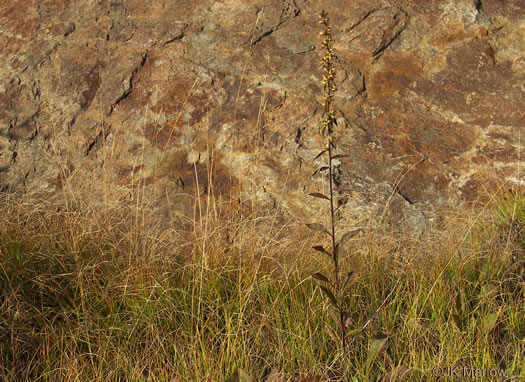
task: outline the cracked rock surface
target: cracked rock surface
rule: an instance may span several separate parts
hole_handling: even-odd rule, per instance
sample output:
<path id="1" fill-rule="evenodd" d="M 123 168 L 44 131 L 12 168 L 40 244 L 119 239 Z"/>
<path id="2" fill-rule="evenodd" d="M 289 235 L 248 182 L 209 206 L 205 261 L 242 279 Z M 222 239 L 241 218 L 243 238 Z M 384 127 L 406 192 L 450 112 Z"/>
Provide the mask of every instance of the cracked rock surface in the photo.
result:
<path id="1" fill-rule="evenodd" d="M 326 178 L 317 171 L 323 161 L 312 161 L 324 144 L 317 132 L 320 121 L 321 84 L 318 14 L 323 7 L 330 13 L 337 57 L 338 150 L 351 156 L 337 161 L 336 182 L 342 187 L 337 197 L 340 217 L 352 224 L 372 224 L 385 220 L 405 231 L 420 232 L 437 210 L 480 197 L 489 179 L 525 187 L 523 151 L 525 136 L 525 6 L 521 0 L 476 0 L 471 1 L 439 0 L 341 0 L 327 1 L 289 0 L 261 0 L 250 2 L 234 0 L 123 1 L 13 0 L 0 7 L 0 191 L 31 194 L 42 200 L 73 192 L 95 203 L 118 203 L 135 197 L 138 189 L 151 201 L 152 214 L 169 226 L 181 216 L 193 217 L 195 194 L 210 195 L 219 200 L 242 199 L 302 221 L 317 220 L 325 204 L 306 195 L 311 192 L 327 192 Z"/>

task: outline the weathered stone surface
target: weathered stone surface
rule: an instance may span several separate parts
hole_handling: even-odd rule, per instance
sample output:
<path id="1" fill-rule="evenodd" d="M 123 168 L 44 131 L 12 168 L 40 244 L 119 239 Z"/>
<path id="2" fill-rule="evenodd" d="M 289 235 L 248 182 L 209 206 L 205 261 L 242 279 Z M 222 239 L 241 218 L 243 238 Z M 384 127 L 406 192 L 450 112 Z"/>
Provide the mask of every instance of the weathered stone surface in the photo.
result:
<path id="1" fill-rule="evenodd" d="M 346 189 L 338 194 L 339 216 L 351 225 L 367 225 L 388 220 L 405 231 L 418 232 L 440 208 L 478 197 L 486 179 L 493 178 L 524 186 L 522 151 L 525 120 L 525 7 L 520 0 L 349 1 L 259 0 L 255 2 L 196 0 L 143 2 L 138 0 L 80 2 L 15 0 L 0 8 L 0 189 L 4 192 L 32 193 L 41 198 L 73 192 L 94 203 L 117 203 L 139 194 L 151 201 L 152 212 L 168 224 L 180 216 L 193 216 L 196 195 L 210 195 L 219 200 L 249 200 L 254 204 L 306 221 L 317 220 L 324 203 L 306 195 L 310 192 L 327 191 L 326 177 L 317 171 L 322 161 L 312 161 L 324 143 L 317 133 L 320 117 L 318 14 L 323 7 L 332 15 L 332 27 L 335 37 L 339 89 L 336 99 L 339 119 L 338 148 L 351 156 L 337 162 L 336 182 Z"/>

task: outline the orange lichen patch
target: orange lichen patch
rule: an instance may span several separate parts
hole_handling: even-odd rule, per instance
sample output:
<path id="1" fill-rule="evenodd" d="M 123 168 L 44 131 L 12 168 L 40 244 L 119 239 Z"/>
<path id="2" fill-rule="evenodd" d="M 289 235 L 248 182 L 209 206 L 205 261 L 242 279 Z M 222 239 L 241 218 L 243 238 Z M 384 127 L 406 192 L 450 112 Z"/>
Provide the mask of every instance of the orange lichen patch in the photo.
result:
<path id="1" fill-rule="evenodd" d="M 165 125 L 162 125 L 154 123 L 150 123 L 146 125 L 145 130 L 145 136 L 151 143 L 153 145 L 161 150 L 164 150 L 170 146 L 177 145 L 182 135 L 182 126 L 183 124 L 179 117 L 176 119 L 168 120 Z"/>
<path id="2" fill-rule="evenodd" d="M 481 151 L 481 154 L 485 156 L 491 160 L 491 161 L 495 161 L 508 162 L 510 158 L 518 158 L 518 153 L 515 148 L 502 146 L 491 145 L 491 146 L 484 147 Z"/>
<path id="3" fill-rule="evenodd" d="M 401 192 L 413 202 L 418 202 L 425 199 L 425 193 L 429 192 L 430 189 L 435 190 L 442 191 L 447 189 L 450 182 L 446 175 L 437 168 L 435 164 L 433 164 L 426 160 L 419 158 L 417 162 L 412 165 L 406 165 L 406 168 L 399 172 L 393 180 L 393 184 L 397 180 L 399 183 L 399 188 Z"/>
<path id="4" fill-rule="evenodd" d="M 446 28 L 441 29 L 447 32 L 436 36 L 428 42 L 433 45 L 437 47 L 442 47 L 465 39 L 469 36 L 466 32 L 462 24 L 448 24 L 450 25 Z"/>
<path id="5" fill-rule="evenodd" d="M 183 108 L 184 101 L 188 96 L 189 87 L 187 83 L 180 82 L 176 82 L 167 87 L 164 88 L 164 95 L 155 105 L 151 107 L 151 110 L 156 113 L 177 114 L 181 112 Z"/>
<path id="6" fill-rule="evenodd" d="M 22 38 L 12 37 L 7 37 L 3 36 L 0 40 L 0 51 L 2 51 L 2 56 L 6 57 L 13 54 L 14 53 L 18 52 L 22 47 L 26 45 L 26 41 Z"/>
<path id="7" fill-rule="evenodd" d="M 209 111 L 213 102 L 209 97 L 202 95 L 188 94 L 191 84 L 179 84 L 167 89 L 166 95 L 150 108 L 154 113 L 162 113 L 177 116 L 177 119 L 191 124 L 195 124 L 201 121 Z"/>
<path id="8" fill-rule="evenodd" d="M 3 7 L 0 11 L 0 24 L 2 25 L 2 29 L 13 35 L 18 35 L 23 38 L 28 38 L 34 34 L 38 29 L 40 25 L 39 20 L 39 16 L 36 10 L 36 6 L 26 6 L 25 11 L 21 13 L 17 8 L 21 6 L 19 4 L 15 4 L 10 7 L 8 6 Z"/>
<path id="9" fill-rule="evenodd" d="M 372 85 L 369 90 L 369 95 L 372 99 L 374 98 L 385 97 L 389 96 L 393 93 L 409 87 L 415 80 L 421 76 L 423 67 L 420 61 L 417 57 L 410 55 L 402 55 L 398 53 L 395 55 L 383 55 L 383 63 L 384 69 L 376 73 L 375 74 L 372 79 Z"/>
<path id="10" fill-rule="evenodd" d="M 150 109 L 155 113 L 177 114 L 181 112 L 189 89 L 186 84 L 176 83 L 178 84 L 174 84 L 165 90 L 165 96 L 154 105 Z"/>

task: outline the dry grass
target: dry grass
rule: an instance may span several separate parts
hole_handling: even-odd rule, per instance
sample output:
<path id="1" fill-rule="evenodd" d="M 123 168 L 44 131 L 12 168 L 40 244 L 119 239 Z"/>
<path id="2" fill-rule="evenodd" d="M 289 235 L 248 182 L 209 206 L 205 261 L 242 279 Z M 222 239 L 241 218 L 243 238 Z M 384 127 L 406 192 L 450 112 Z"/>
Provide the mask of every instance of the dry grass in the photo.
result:
<path id="1" fill-rule="evenodd" d="M 259 380 L 265 380 L 273 369 L 281 380 L 297 380 L 307 375 L 323 376 L 324 380 L 377 380 L 388 372 L 409 373 L 411 380 L 433 380 L 431 368 L 460 366 L 504 370 L 508 376 L 525 376 L 524 244 L 525 202 L 523 196 L 505 196 L 482 212 L 464 211 L 447 221 L 446 231 L 428 234 L 425 242 L 402 242 L 387 235 L 371 232 L 353 240 L 344 262 L 357 271 L 349 302 L 352 327 L 363 329 L 350 335 L 347 353 L 341 354 L 334 323 L 326 318 L 329 306 L 310 276 L 311 271 L 330 268 L 330 263 L 311 254 L 312 241 L 304 240 L 305 231 L 276 240 L 274 217 L 254 213 L 245 217 L 232 215 L 228 223 L 211 216 L 205 232 L 198 230 L 205 224 L 195 224 L 197 231 L 160 236 L 126 218 L 125 213 L 108 220 L 114 213 L 71 211 L 52 213 L 50 208 L 5 199 L 2 204 L 0 279 L 0 377 L 5 380 L 134 380 L 169 381 L 224 380 L 239 367 Z M 378 331 L 388 333 L 388 343 L 368 366 L 369 343 Z M 204 265 L 201 249 L 206 235 L 208 265 Z M 232 235 L 227 241 L 222 232 L 230 223 Z"/>

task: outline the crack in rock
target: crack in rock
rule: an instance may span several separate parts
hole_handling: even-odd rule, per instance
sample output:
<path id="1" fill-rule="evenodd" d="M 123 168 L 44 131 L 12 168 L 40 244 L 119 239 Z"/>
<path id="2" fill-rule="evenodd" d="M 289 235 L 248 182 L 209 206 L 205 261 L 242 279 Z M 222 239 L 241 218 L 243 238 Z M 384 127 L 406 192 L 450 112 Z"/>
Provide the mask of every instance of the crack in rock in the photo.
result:
<path id="1" fill-rule="evenodd" d="M 168 40 L 164 41 L 163 43 L 164 47 L 166 45 L 174 42 L 180 40 L 186 36 L 186 30 L 188 26 L 188 24 L 184 23 L 186 24 L 183 24 L 180 31 L 172 36 L 169 36 Z"/>
<path id="2" fill-rule="evenodd" d="M 376 61 L 392 43 L 396 40 L 406 27 L 408 19 L 408 14 L 400 8 L 396 7 L 390 7 L 386 8 L 373 8 L 360 15 L 358 19 L 349 27 L 344 30 L 339 47 L 344 50 L 349 50 L 372 56 Z"/>
<path id="3" fill-rule="evenodd" d="M 405 193 L 401 191 L 399 185 L 396 185 L 394 189 L 396 193 L 400 195 L 403 199 L 411 205 L 415 204 L 414 203 Z"/>
<path id="4" fill-rule="evenodd" d="M 101 141 L 106 139 L 108 137 L 109 133 L 110 132 L 106 130 L 105 134 L 104 135 L 102 129 L 97 135 L 93 141 L 89 144 L 84 155 L 87 156 L 92 152 L 94 148 L 98 147 Z"/>
<path id="5" fill-rule="evenodd" d="M 295 1 L 296 0 L 285 0 L 284 3 L 285 3 L 280 15 L 278 23 L 266 30 L 260 33 L 258 37 L 251 41 L 251 45 L 253 46 L 257 44 L 264 38 L 270 35 L 281 28 L 284 23 L 298 16 L 300 12 L 300 10 Z M 264 9 L 260 9 L 257 13 L 264 12 Z"/>
<path id="6" fill-rule="evenodd" d="M 476 9 L 478 12 L 478 13 L 482 12 L 483 5 L 481 0 L 474 0 L 474 5 Z"/>
<path id="7" fill-rule="evenodd" d="M 112 113 L 115 109 L 131 92 L 133 88 L 133 80 L 138 71 L 143 68 L 146 62 L 147 58 L 147 52 L 142 55 L 142 59 L 140 63 L 134 68 L 127 83 L 127 87 L 125 88 L 123 93 L 117 98 L 115 102 L 111 105 L 110 110 L 108 115 L 111 115 Z"/>

